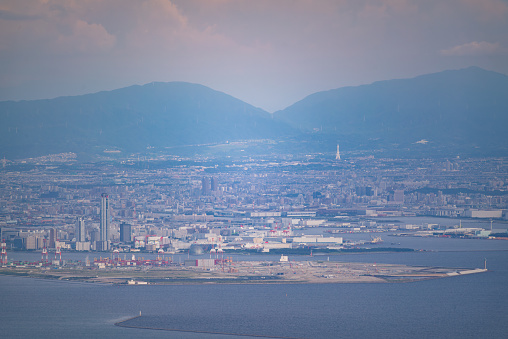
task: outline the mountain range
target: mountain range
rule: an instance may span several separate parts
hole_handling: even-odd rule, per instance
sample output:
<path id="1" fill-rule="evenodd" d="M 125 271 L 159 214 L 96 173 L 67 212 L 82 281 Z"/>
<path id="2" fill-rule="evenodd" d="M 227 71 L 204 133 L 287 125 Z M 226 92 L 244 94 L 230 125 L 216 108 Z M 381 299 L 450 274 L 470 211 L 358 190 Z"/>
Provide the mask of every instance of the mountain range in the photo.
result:
<path id="1" fill-rule="evenodd" d="M 317 133 L 345 141 L 353 139 L 365 144 L 389 147 L 395 145 L 405 147 L 426 145 L 430 148 L 452 150 L 461 153 L 474 153 L 480 155 L 507 154 L 508 146 L 508 76 L 474 67 L 465 69 L 448 71 L 420 76 L 410 79 L 382 81 L 367 85 L 352 87 L 347 87 L 315 93 L 287 108 L 274 114 L 277 120 L 304 131 Z"/>
<path id="2" fill-rule="evenodd" d="M 274 121 L 269 113 L 225 94 L 200 85 L 181 82 L 153 83 L 142 86 L 133 86 L 116 90 L 72 97 L 62 97 L 54 99 L 0 103 L 0 122 L 3 132 L 0 136 L 0 154 L 8 157 L 29 157 L 62 152 L 91 153 L 100 153 L 104 151 L 120 151 L 125 154 L 174 146 L 217 143 L 242 139 L 267 138 L 289 131 L 290 127 L 281 122 Z"/>
<path id="3" fill-rule="evenodd" d="M 10 159 L 31 157 L 64 152 L 74 152 L 80 154 L 101 154 L 105 151 L 114 151 L 126 155 L 156 150 L 163 151 L 175 146 L 211 144 L 253 139 L 270 139 L 276 141 L 291 141 L 291 152 L 306 149 L 312 143 L 315 150 L 333 152 L 335 144 L 339 143 L 352 150 L 389 150 L 395 155 L 399 149 L 415 156 L 437 153 L 443 155 L 458 154 L 463 155 L 508 156 L 508 76 L 474 67 L 466 69 L 447 71 L 406 79 L 382 81 L 367 85 L 348 87 L 315 93 L 283 110 L 271 114 L 226 94 L 201 85 L 181 82 L 155 83 L 78 96 L 41 100 L 0 102 L 0 156 Z"/>

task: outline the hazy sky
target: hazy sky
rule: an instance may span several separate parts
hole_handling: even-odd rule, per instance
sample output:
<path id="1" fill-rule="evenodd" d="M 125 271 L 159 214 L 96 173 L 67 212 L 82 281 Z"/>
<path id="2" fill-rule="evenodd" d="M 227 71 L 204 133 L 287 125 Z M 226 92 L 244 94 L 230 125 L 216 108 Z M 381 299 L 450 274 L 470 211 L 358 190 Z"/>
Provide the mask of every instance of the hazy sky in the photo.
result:
<path id="1" fill-rule="evenodd" d="M 281 109 L 317 91 L 396 78 L 405 78 L 437 71 L 475 66 L 508 74 L 508 0 L 145 0 L 0 0 L 0 100 L 45 98 L 88 93 L 157 81 L 185 81 L 203 84 L 270 111 Z"/>

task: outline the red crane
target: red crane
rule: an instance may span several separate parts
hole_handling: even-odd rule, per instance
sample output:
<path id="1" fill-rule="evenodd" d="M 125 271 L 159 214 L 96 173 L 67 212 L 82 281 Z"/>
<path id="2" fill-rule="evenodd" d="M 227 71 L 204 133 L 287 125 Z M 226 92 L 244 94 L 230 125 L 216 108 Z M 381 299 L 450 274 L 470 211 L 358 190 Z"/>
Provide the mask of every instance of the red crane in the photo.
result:
<path id="1" fill-rule="evenodd" d="M 46 240 L 44 237 L 43 242 L 42 256 L 41 261 L 44 262 L 48 262 L 48 253 L 46 245 Z"/>
<path id="2" fill-rule="evenodd" d="M 6 265 L 7 263 L 7 259 L 6 244 L 5 239 L 2 239 L 1 248 L 1 256 L 0 260 L 2 265 Z"/>

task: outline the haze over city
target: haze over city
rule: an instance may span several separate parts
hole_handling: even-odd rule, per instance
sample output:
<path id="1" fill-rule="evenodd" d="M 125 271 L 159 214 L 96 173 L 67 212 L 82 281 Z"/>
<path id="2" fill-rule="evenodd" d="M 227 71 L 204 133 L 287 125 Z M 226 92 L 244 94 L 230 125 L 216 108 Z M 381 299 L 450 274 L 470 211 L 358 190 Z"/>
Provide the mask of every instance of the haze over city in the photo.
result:
<path id="1" fill-rule="evenodd" d="M 284 108 L 314 92 L 396 78 L 408 78 L 423 74 L 475 66 L 508 75 L 508 2 L 501 0 L 472 1 L 468 0 L 434 1 L 398 0 L 376 1 L 329 0 L 311 1 L 304 0 L 260 1 L 223 0 L 73 1 L 27 1 L 3 0 L 0 5 L 0 61 L 3 66 L 0 72 L 0 100 L 41 99 L 89 93 L 158 81 L 183 81 L 201 84 L 226 93 L 271 112 Z"/>

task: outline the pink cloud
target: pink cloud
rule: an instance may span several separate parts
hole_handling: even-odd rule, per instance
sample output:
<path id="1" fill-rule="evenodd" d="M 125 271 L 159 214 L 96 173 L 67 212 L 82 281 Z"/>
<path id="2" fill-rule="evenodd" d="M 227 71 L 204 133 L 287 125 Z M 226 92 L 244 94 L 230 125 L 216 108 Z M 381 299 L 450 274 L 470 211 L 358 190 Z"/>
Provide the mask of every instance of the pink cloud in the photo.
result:
<path id="1" fill-rule="evenodd" d="M 102 25 L 94 23 L 88 23 L 82 20 L 78 20 L 73 23 L 71 34 L 60 34 L 58 38 L 55 42 L 55 47 L 59 49 L 63 52 L 71 52 L 90 53 L 104 51 L 112 48 L 115 44 L 116 40 L 115 36 L 107 32 L 105 28 Z"/>
<path id="2" fill-rule="evenodd" d="M 499 43 L 492 43 L 484 41 L 477 42 L 476 40 L 472 42 L 455 46 L 447 49 L 441 50 L 440 53 L 445 56 L 474 56 L 493 55 L 498 54 L 506 52 L 500 45 Z"/>
<path id="3" fill-rule="evenodd" d="M 506 1 L 500 0 L 459 0 L 459 3 L 461 3 L 468 7 L 477 13 L 478 17 L 484 21 L 495 19 L 501 19 L 505 17 L 508 13 L 508 4 Z"/>

